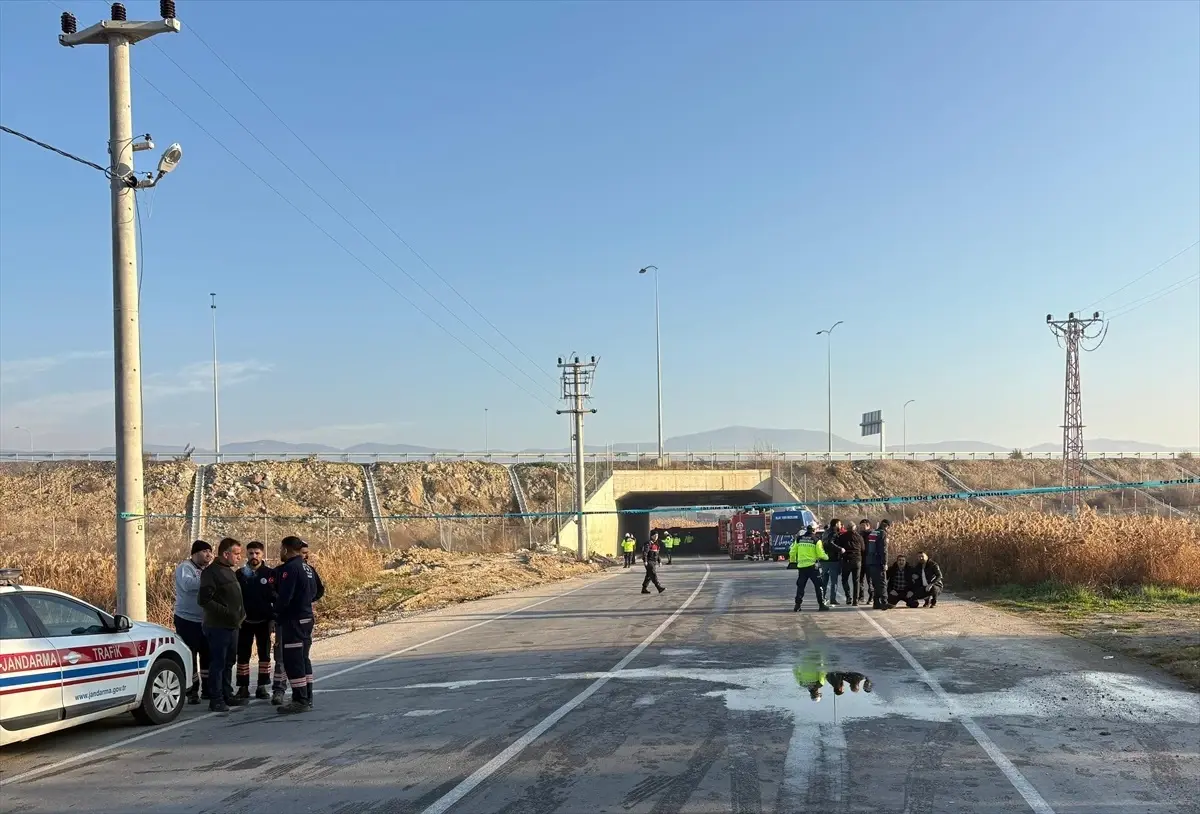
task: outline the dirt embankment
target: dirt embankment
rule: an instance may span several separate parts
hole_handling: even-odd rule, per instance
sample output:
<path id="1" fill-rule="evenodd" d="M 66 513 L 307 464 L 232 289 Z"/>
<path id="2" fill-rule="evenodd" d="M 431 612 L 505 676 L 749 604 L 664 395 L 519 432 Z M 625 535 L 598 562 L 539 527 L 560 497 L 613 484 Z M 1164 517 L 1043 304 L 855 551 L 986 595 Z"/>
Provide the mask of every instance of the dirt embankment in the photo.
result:
<path id="1" fill-rule="evenodd" d="M 530 512 L 554 512 L 557 508 L 561 511 L 568 511 L 574 502 L 574 479 L 570 468 L 562 464 L 550 463 L 519 464 L 513 468 L 523 489 Z"/>

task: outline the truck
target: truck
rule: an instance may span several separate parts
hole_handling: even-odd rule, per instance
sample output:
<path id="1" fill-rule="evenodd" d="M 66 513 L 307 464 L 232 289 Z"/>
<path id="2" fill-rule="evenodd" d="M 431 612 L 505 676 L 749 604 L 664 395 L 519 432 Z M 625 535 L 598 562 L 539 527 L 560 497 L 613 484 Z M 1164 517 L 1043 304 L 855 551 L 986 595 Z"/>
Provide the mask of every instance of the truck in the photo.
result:
<path id="1" fill-rule="evenodd" d="M 809 510 L 802 508 L 797 509 L 777 510 L 771 513 L 769 525 L 772 557 L 787 556 L 789 550 L 796 537 L 802 534 L 809 525 L 815 526 L 817 522 L 815 515 Z"/>
<path id="2" fill-rule="evenodd" d="M 749 551 L 749 536 L 751 532 L 756 531 L 768 534 L 770 526 L 770 515 L 762 512 L 739 511 L 728 518 L 721 518 L 718 522 L 718 539 L 719 549 L 735 560 L 745 559 Z"/>

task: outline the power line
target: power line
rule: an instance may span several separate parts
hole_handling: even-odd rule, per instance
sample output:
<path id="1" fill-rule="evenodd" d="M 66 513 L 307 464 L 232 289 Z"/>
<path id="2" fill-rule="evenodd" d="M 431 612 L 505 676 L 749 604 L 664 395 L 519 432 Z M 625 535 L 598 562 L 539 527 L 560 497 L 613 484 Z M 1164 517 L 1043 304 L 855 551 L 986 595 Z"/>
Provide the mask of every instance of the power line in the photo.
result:
<path id="1" fill-rule="evenodd" d="M 1200 272 L 1184 278 L 1153 293 L 1120 307 L 1114 312 L 1107 316 L 1109 320 L 1131 313 L 1195 282 L 1200 279 Z"/>
<path id="2" fill-rule="evenodd" d="M 274 151 L 184 68 L 165 51 L 152 42 L 151 44 L 186 77 L 293 176 L 366 242 L 402 273 L 419 289 L 461 324 L 486 346 L 492 346 L 473 326 L 442 301 L 368 236 Z M 528 374 L 525 370 L 497 348 L 490 347 L 498 356 L 551 397 L 555 395 L 551 390 Z"/>
<path id="3" fill-rule="evenodd" d="M 0 131 L 11 134 L 40 147 L 99 171 L 103 173 L 107 177 L 111 178 L 111 173 L 109 169 L 86 159 L 77 156 L 8 127 L 0 125 Z"/>
<path id="4" fill-rule="evenodd" d="M 461 345 L 507 381 L 549 409 L 553 407 L 508 375 L 426 311 L 356 254 L 269 182 L 250 165 L 233 151 L 137 69 L 133 68 L 134 72 L 152 89 L 161 96 L 179 112 L 265 186 L 377 279 L 403 299 L 415 310 Z"/>
<path id="5" fill-rule="evenodd" d="M 1112 297 L 1144 279 L 1154 272 L 1163 267 L 1200 244 L 1200 238 L 1173 255 L 1134 279 L 1107 295 L 1090 304 L 1085 308 L 1079 310 L 1079 312 L 1085 312 L 1093 308 L 1098 304 Z"/>
<path id="6" fill-rule="evenodd" d="M 230 64 L 215 51 L 199 33 L 194 26 L 190 26 L 189 31 L 264 107 L 330 174 L 432 273 L 497 334 L 540 372 L 555 380 L 542 366 L 528 355 L 499 328 L 493 323 L 448 280 L 439 272 L 328 164 L 267 102 Z"/>

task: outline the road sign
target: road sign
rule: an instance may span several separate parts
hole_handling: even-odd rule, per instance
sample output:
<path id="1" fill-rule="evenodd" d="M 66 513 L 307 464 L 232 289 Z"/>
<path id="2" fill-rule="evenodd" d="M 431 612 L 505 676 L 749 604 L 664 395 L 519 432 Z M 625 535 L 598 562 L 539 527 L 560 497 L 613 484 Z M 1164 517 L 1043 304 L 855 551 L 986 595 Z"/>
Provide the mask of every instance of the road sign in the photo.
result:
<path id="1" fill-rule="evenodd" d="M 877 410 L 870 412 L 864 413 L 862 417 L 862 421 L 860 425 L 862 431 L 861 434 L 863 437 L 881 434 L 883 430 L 882 410 Z"/>

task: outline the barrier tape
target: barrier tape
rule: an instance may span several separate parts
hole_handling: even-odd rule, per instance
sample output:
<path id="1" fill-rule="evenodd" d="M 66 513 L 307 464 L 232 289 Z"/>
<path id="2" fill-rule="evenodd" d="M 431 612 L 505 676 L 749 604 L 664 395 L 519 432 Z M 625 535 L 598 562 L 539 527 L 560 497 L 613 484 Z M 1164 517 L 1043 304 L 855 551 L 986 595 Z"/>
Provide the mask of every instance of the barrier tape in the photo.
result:
<path id="1" fill-rule="evenodd" d="M 864 505 L 888 505 L 1006 497 L 1059 495 L 1074 492 L 1101 492 L 1106 491 L 1159 489 L 1200 484 L 1200 477 L 1076 486 L 1036 487 L 1003 490 L 969 491 L 924 495 L 861 497 L 805 502 L 752 503 L 735 506 L 725 505 L 669 506 L 645 508 L 585 511 L 584 516 L 658 514 L 727 511 L 735 509 L 767 510 Z M 435 513 L 345 517 L 269 517 L 204 515 L 209 520 L 253 521 L 257 519 L 311 523 L 321 521 L 365 521 L 377 519 L 391 521 L 419 520 L 529 519 L 574 518 L 578 513 L 571 511 L 554 512 L 439 514 Z M 143 519 L 189 519 L 187 514 L 139 514 L 124 512 L 117 514 L 120 520 Z"/>

